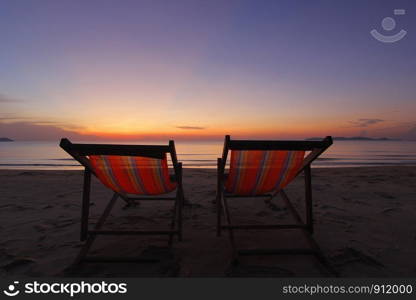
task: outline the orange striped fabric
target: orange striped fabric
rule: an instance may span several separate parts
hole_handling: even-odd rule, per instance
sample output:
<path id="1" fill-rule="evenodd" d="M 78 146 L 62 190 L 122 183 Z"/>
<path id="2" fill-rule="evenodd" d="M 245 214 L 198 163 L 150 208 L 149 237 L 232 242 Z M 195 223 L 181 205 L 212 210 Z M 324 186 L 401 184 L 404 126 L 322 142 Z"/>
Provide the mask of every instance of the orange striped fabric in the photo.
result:
<path id="1" fill-rule="evenodd" d="M 167 193 L 173 191 L 176 187 L 176 183 L 171 181 L 169 175 L 166 156 L 162 159 L 151 158 L 145 157 L 127 156 L 97 155 L 91 155 L 89 158 L 94 172 L 101 182 L 106 186 L 116 192 L 123 194 L 156 195 Z"/>
<path id="2" fill-rule="evenodd" d="M 235 195 L 260 195 L 280 190 L 293 180 L 300 168 L 304 159 L 305 151 L 285 151 L 275 150 L 271 151 L 243 150 L 233 150 L 231 153 L 230 168 L 229 175 L 226 182 L 225 187 L 226 192 Z"/>

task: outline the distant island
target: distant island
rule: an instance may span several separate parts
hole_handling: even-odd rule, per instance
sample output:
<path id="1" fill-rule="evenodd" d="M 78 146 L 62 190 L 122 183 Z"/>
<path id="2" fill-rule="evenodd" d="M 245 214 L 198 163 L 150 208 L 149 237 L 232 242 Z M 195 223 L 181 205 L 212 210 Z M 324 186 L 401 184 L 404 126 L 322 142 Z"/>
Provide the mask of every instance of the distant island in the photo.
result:
<path id="1" fill-rule="evenodd" d="M 9 138 L 4 137 L 0 137 L 0 142 L 13 142 L 13 140 Z"/>
<path id="2" fill-rule="evenodd" d="M 385 137 L 381 138 L 360 137 L 359 137 L 333 137 L 333 140 L 338 141 L 398 141 L 401 139 L 394 139 Z M 311 138 L 305 139 L 309 141 L 322 140 L 322 138 L 320 137 L 313 137 Z"/>

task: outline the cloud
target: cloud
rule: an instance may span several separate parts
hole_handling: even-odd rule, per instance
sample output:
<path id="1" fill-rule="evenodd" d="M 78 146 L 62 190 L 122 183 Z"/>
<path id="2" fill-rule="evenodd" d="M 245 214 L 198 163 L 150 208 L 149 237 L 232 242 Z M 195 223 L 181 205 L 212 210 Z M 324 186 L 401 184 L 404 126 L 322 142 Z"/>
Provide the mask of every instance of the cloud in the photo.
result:
<path id="1" fill-rule="evenodd" d="M 94 138 L 94 136 L 89 136 L 80 134 L 70 129 L 64 129 L 54 125 L 42 124 L 38 124 L 38 122 L 19 121 L 8 123 L 4 122 L 0 122 L 0 136 L 14 139 L 19 140 L 58 140 L 63 137 L 80 140 L 84 138 Z"/>
<path id="2" fill-rule="evenodd" d="M 10 103 L 21 102 L 21 100 L 14 98 L 12 98 L 0 93 L 0 103 Z"/>
<path id="3" fill-rule="evenodd" d="M 379 123 L 384 122 L 386 121 L 382 119 L 370 118 L 362 118 L 354 121 L 349 121 L 350 124 L 352 124 L 352 127 L 368 127 L 372 125 L 378 124 Z"/>
<path id="4" fill-rule="evenodd" d="M 7 116 L 0 116 L 0 122 L 5 121 L 18 121 L 24 119 L 30 119 L 28 118 L 19 117 Z"/>
<path id="5" fill-rule="evenodd" d="M 206 129 L 206 127 L 194 126 L 176 126 L 176 128 L 186 130 L 202 130 Z"/>
<path id="6" fill-rule="evenodd" d="M 59 141 L 63 136 L 74 141 L 79 141 L 83 142 L 90 141 L 143 141 L 147 140 L 152 141 L 157 141 L 173 139 L 184 140 L 198 140 L 202 137 L 195 132 L 193 135 L 189 132 L 175 133 L 146 134 L 141 133 L 123 134 L 111 134 L 103 132 L 93 132 L 85 133 L 85 128 L 74 126 L 67 124 L 60 125 L 52 121 L 32 121 L 2 122 L 0 119 L 0 137 L 7 137 L 16 140 L 40 140 Z M 222 136 L 210 134 L 204 135 L 204 139 L 209 140 L 221 140 Z M 198 126 L 189 126 L 193 128 Z"/>
<path id="7" fill-rule="evenodd" d="M 60 122 L 52 120 L 45 120 L 32 117 L 22 116 L 17 113 L 11 112 L 6 112 L 4 113 L 0 112 L 0 124 L 24 124 L 34 126 L 44 126 L 44 125 L 53 127 L 62 128 L 69 131 L 78 131 L 86 129 L 81 126 L 70 124 L 64 122 Z"/>
<path id="8" fill-rule="evenodd" d="M 0 115 L 0 123 L 3 122 L 15 122 L 29 120 L 32 118 L 27 117 L 23 117 L 18 115 L 17 113 L 5 112 L 1 112 Z"/>

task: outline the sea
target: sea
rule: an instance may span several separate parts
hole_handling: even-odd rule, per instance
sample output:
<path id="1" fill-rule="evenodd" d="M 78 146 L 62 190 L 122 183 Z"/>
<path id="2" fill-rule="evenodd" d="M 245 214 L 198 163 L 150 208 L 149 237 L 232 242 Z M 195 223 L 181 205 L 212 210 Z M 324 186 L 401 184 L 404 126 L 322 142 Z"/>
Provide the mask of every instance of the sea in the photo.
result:
<path id="1" fill-rule="evenodd" d="M 339 141 L 335 140 L 333 145 L 317 160 L 313 163 L 313 167 L 323 168 L 342 167 L 356 167 L 398 165 L 416 165 L 416 141 L 382 140 L 343 140 Z M 79 163 L 74 160 L 63 150 L 59 146 L 59 141 L 15 141 L 13 142 L 0 142 L 0 169 L 50 170 L 75 170 L 82 169 Z M 186 142 L 176 141 L 176 147 L 178 158 L 183 164 L 184 168 L 216 168 L 216 157 L 221 157 L 223 144 L 223 141 L 200 141 Z M 136 142 L 125 143 L 128 144 L 149 144 L 149 142 Z M 167 144 L 162 142 L 153 142 L 150 144 Z"/>

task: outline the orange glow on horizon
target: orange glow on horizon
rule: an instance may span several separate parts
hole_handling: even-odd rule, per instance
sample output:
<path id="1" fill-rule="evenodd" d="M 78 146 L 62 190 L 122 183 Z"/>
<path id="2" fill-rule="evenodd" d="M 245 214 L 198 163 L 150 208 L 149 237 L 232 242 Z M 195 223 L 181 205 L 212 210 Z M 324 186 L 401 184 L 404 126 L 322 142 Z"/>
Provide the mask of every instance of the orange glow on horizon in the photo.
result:
<path id="1" fill-rule="evenodd" d="M 290 127 L 292 126 L 282 127 L 276 126 L 276 128 L 259 129 L 240 129 L 236 128 L 232 129 L 197 129 L 183 130 L 179 129 L 162 132 L 160 131 L 130 132 L 87 131 L 78 131 L 79 134 L 86 137 L 94 137 L 98 139 L 127 141 L 132 140 L 164 140 L 168 139 L 189 140 L 221 140 L 227 134 L 240 139 L 246 138 L 261 139 L 303 139 L 313 137 L 324 137 L 328 135 L 339 136 L 349 136 L 358 135 L 350 130 L 341 130 L 334 130 L 334 128 L 323 127 L 321 128 L 312 126 L 306 127 L 307 126 Z"/>

